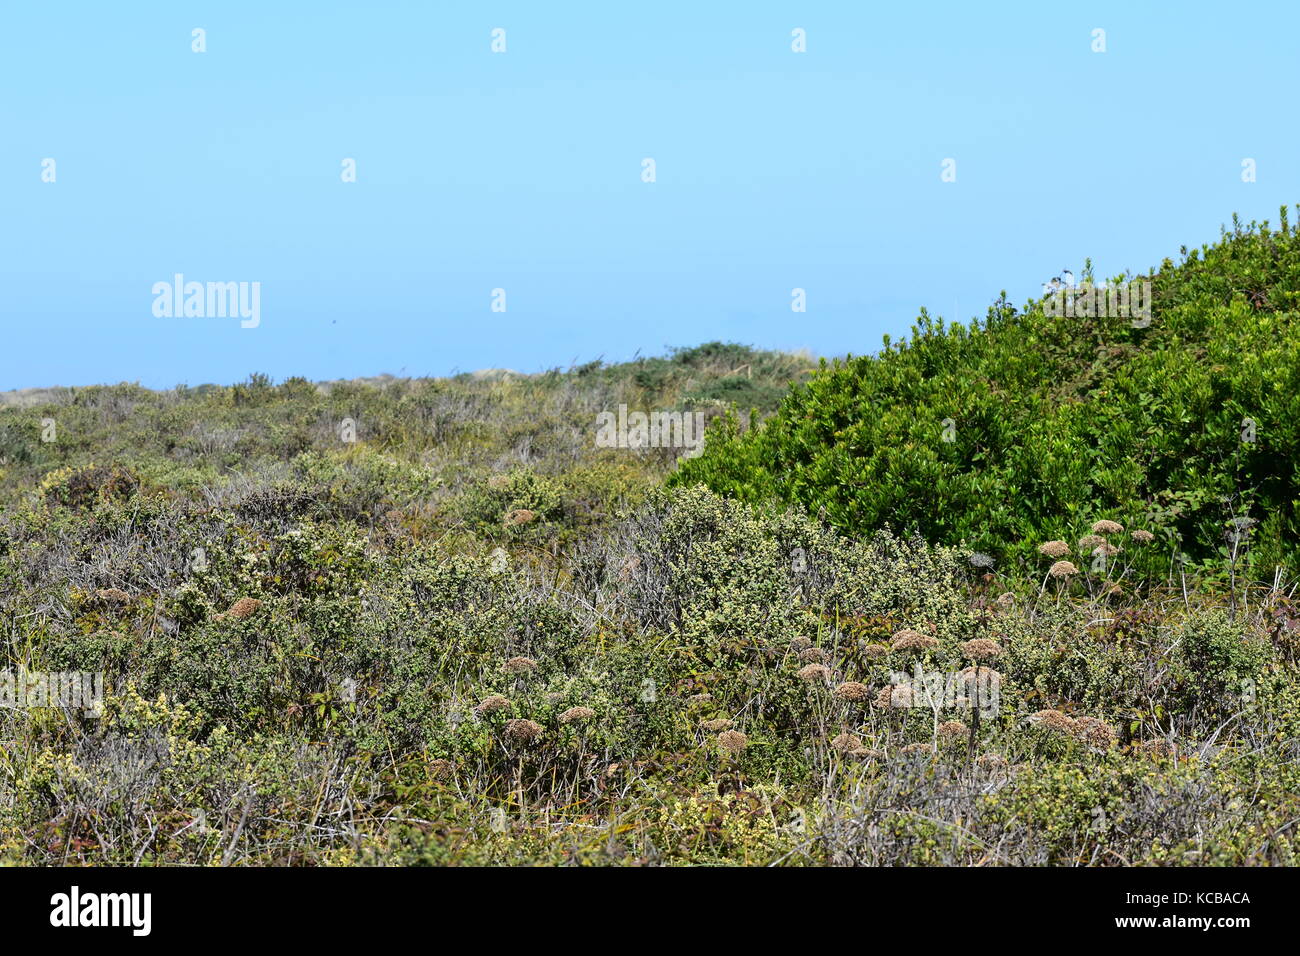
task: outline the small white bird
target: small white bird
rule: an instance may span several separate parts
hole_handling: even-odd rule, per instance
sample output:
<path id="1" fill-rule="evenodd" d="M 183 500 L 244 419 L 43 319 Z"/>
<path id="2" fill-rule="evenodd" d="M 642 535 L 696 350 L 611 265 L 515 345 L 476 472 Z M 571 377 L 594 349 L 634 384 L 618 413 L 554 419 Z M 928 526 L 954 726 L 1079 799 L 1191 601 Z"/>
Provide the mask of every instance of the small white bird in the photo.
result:
<path id="1" fill-rule="evenodd" d="M 1050 291 L 1054 293 L 1061 290 L 1062 284 L 1060 277 L 1053 277 L 1050 283 Z"/>
<path id="2" fill-rule="evenodd" d="M 1074 288 L 1075 284 L 1075 278 L 1073 273 L 1069 269 L 1064 269 L 1062 275 L 1062 277 L 1067 288 Z"/>

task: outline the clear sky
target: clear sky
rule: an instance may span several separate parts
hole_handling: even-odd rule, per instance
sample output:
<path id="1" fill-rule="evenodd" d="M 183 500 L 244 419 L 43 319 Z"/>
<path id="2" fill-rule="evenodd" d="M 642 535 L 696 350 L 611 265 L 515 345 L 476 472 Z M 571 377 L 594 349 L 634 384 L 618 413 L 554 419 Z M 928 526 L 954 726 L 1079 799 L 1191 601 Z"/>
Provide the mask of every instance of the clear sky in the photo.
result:
<path id="1" fill-rule="evenodd" d="M 252 371 L 317 379 L 510 367 L 524 372 L 720 339 L 829 355 L 875 351 L 883 334 L 903 335 L 922 306 L 945 318 L 981 315 L 1002 288 L 1021 303 L 1052 276 L 1092 255 L 1100 273 L 1143 271 L 1187 245 L 1211 241 L 1231 215 L 1276 221 L 1278 205 L 1300 202 L 1300 136 L 1296 108 L 1300 3 L 1225 3 L 721 2 L 583 3 L 309 2 L 6 2 L 0 8 L 0 389 L 134 380 L 151 387 L 244 380 Z M 155 317 L 153 286 L 179 273 L 196 282 L 261 282 L 260 325 L 244 329 L 237 318 Z M 791 289 L 806 289 L 807 312 L 791 312 Z M 206 53 L 192 52 L 193 28 L 206 30 Z M 506 290 L 506 312 L 492 312 L 492 289 Z M 1241 181 L 1244 158 L 1256 160 L 1256 182 Z M 342 182 L 343 159 L 356 160 L 356 182 Z M 506 52 L 492 52 L 493 29 L 505 29 Z M 941 181 L 942 162 L 956 160 L 956 182 Z M 806 30 L 806 53 L 792 51 L 794 29 Z M 655 160 L 655 183 L 642 182 L 644 158 Z M 1105 53 L 1093 52 L 1095 27 L 1105 30 Z M 54 159 L 55 182 L 43 182 L 44 160 Z"/>

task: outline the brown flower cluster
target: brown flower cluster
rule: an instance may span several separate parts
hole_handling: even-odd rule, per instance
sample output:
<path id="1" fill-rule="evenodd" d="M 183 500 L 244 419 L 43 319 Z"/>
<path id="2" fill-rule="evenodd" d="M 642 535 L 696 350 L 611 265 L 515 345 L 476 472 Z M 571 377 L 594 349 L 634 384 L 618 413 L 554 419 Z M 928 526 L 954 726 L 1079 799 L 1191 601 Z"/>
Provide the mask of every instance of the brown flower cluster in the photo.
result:
<path id="1" fill-rule="evenodd" d="M 938 728 L 938 734 L 940 738 L 946 741 L 954 741 L 965 739 L 969 733 L 969 728 L 963 722 L 955 720 L 950 720 L 940 724 Z"/>
<path id="2" fill-rule="evenodd" d="M 898 652 L 906 652 L 923 651 L 937 647 L 939 643 L 935 637 L 909 629 L 903 629 L 893 635 L 890 645 L 891 650 Z"/>
<path id="3" fill-rule="evenodd" d="M 525 745 L 534 741 L 544 732 L 541 725 L 531 720 L 517 718 L 507 721 L 504 732 L 508 740 L 517 745 Z"/>
<path id="4" fill-rule="evenodd" d="M 861 744 L 858 738 L 853 734 L 847 732 L 843 732 L 835 737 L 830 741 L 830 746 L 838 752 L 848 754 L 861 748 Z"/>
<path id="5" fill-rule="evenodd" d="M 1002 654 L 1002 648 L 996 641 L 986 638 L 977 638 L 965 642 L 959 645 L 964 656 L 969 659 L 978 661 L 995 659 Z"/>
<path id="6" fill-rule="evenodd" d="M 536 670 L 538 665 L 536 660 L 526 657 L 511 657 L 506 661 L 503 666 L 504 671 L 509 674 L 519 674 L 530 673 Z"/>
<path id="7" fill-rule="evenodd" d="M 491 714 L 501 710 L 509 708 L 511 704 L 510 700 L 503 696 L 493 694 L 483 699 L 475 708 L 475 712 L 481 716 Z"/>
<path id="8" fill-rule="evenodd" d="M 878 692 L 874 703 L 876 707 L 883 709 L 891 708 L 902 709 L 910 707 L 914 700 L 913 688 L 907 685 L 887 685 Z"/>
<path id="9" fill-rule="evenodd" d="M 1044 709 L 1031 714 L 1028 719 L 1031 724 L 1050 730 L 1069 734 L 1073 728 L 1074 720 L 1061 711 L 1053 709 Z"/>
<path id="10" fill-rule="evenodd" d="M 1116 733 L 1112 727 L 1100 719 L 1088 716 L 1073 718 L 1058 710 L 1049 709 L 1036 712 L 1028 718 L 1030 723 L 1058 733 L 1062 733 L 1096 749 L 1106 749 L 1114 745 L 1117 739 Z"/>
<path id="11" fill-rule="evenodd" d="M 831 677 L 831 673 L 829 669 L 823 665 L 818 663 L 809 663 L 798 671 L 798 676 L 804 681 L 809 682 L 828 681 Z"/>
<path id="12" fill-rule="evenodd" d="M 1089 746 L 1098 749 L 1108 749 L 1116 743 L 1117 736 L 1113 728 L 1103 721 L 1097 718 L 1086 716 L 1075 718 L 1073 732 L 1075 737 Z"/>
<path id="13" fill-rule="evenodd" d="M 982 685 L 1000 687 L 1003 679 L 1001 673 L 990 667 L 974 665 L 964 668 L 958 672 L 959 683 L 969 692 L 973 683 L 977 689 Z"/>
<path id="14" fill-rule="evenodd" d="M 1144 741 L 1137 745 L 1139 750 L 1149 756 L 1160 757 L 1167 757 L 1176 753 L 1176 748 L 1167 738 L 1157 738 Z"/>
<path id="15" fill-rule="evenodd" d="M 1059 580 L 1067 578 L 1078 573 L 1078 568 L 1071 562 L 1062 560 L 1054 563 L 1049 570 L 1049 575 L 1054 578 Z"/>
<path id="16" fill-rule="evenodd" d="M 871 695 L 870 689 L 867 685 L 854 681 L 849 681 L 841 684 L 834 690 L 834 696 L 838 699 L 851 702 L 860 702 L 868 699 Z"/>
<path id="17" fill-rule="evenodd" d="M 244 597 L 239 599 L 227 610 L 226 615 L 239 620 L 244 620 L 256 613 L 262 606 L 261 600 L 248 597 Z"/>
<path id="18" fill-rule="evenodd" d="M 856 735 L 848 732 L 843 732 L 831 740 L 830 747 L 845 756 L 863 759 L 878 759 L 884 755 L 878 750 L 866 747 Z"/>
<path id="19" fill-rule="evenodd" d="M 1069 546 L 1065 541 L 1057 540 L 1053 540 L 1040 545 L 1038 548 L 1039 553 L 1054 560 L 1060 559 L 1070 554 L 1071 550 Z"/>
<path id="20" fill-rule="evenodd" d="M 724 750 L 733 754 L 737 754 L 744 750 L 748 743 L 748 739 L 746 735 L 738 731 L 732 730 L 728 730 L 718 735 L 717 741 L 720 747 Z"/>

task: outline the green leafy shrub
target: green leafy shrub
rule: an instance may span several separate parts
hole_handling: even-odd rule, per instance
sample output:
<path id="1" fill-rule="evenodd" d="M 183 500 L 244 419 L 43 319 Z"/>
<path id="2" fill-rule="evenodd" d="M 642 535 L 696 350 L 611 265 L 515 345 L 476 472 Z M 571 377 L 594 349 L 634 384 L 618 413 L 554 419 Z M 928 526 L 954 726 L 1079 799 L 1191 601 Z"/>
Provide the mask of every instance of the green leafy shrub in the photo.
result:
<path id="1" fill-rule="evenodd" d="M 1247 517 L 1255 523 L 1238 559 L 1270 575 L 1273 564 L 1293 561 L 1300 534 L 1300 486 L 1290 465 L 1300 451 L 1300 324 L 1293 320 L 1300 289 L 1300 236 L 1287 225 L 1284 209 L 1281 229 L 1239 225 L 1216 244 L 1186 253 L 1179 266 L 1166 261 L 1152 276 L 1155 315 L 1149 327 L 1137 327 L 1126 317 L 1051 317 L 1035 302 L 1022 311 L 1000 301 L 969 327 L 921 315 L 906 342 L 889 343 L 877 355 L 826 365 L 806 387 L 795 388 L 763 427 L 745 431 L 735 417 L 710 429 L 703 456 L 682 463 L 674 482 L 703 482 L 720 492 L 752 501 L 770 497 L 819 513 L 840 529 L 858 533 L 892 523 L 936 541 L 967 544 L 1010 563 L 1030 560 L 1032 547 L 1053 538 L 1077 539 L 1101 516 L 1156 533 L 1166 556 L 1179 549 L 1195 560 L 1219 563 L 1225 554 L 1225 521 Z"/>

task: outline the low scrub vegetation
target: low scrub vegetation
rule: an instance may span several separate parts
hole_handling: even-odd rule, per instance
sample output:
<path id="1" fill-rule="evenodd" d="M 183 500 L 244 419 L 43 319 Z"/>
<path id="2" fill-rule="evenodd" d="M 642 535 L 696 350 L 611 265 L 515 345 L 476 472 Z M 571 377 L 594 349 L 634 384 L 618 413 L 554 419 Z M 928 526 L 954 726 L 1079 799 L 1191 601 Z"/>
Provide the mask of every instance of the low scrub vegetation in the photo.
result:
<path id="1" fill-rule="evenodd" d="M 0 711 L 7 743 L 0 766 L 0 851 L 10 863 L 1051 863 L 1289 863 L 1295 848 L 1297 704 L 1285 596 L 1261 590 L 1235 615 L 1202 599 L 1136 606 L 1062 587 L 1014 599 L 969 564 L 969 554 L 884 532 L 853 540 L 796 513 L 758 510 L 698 488 L 651 492 L 629 513 L 575 542 L 563 557 L 526 547 L 472 551 L 418 538 L 397 521 L 365 529 L 352 506 L 308 486 L 248 489 L 214 507 L 137 493 L 79 508 L 56 495 L 5 516 L 3 568 L 11 665 L 29 671 L 103 671 L 108 688 L 100 715 L 49 709 Z"/>

